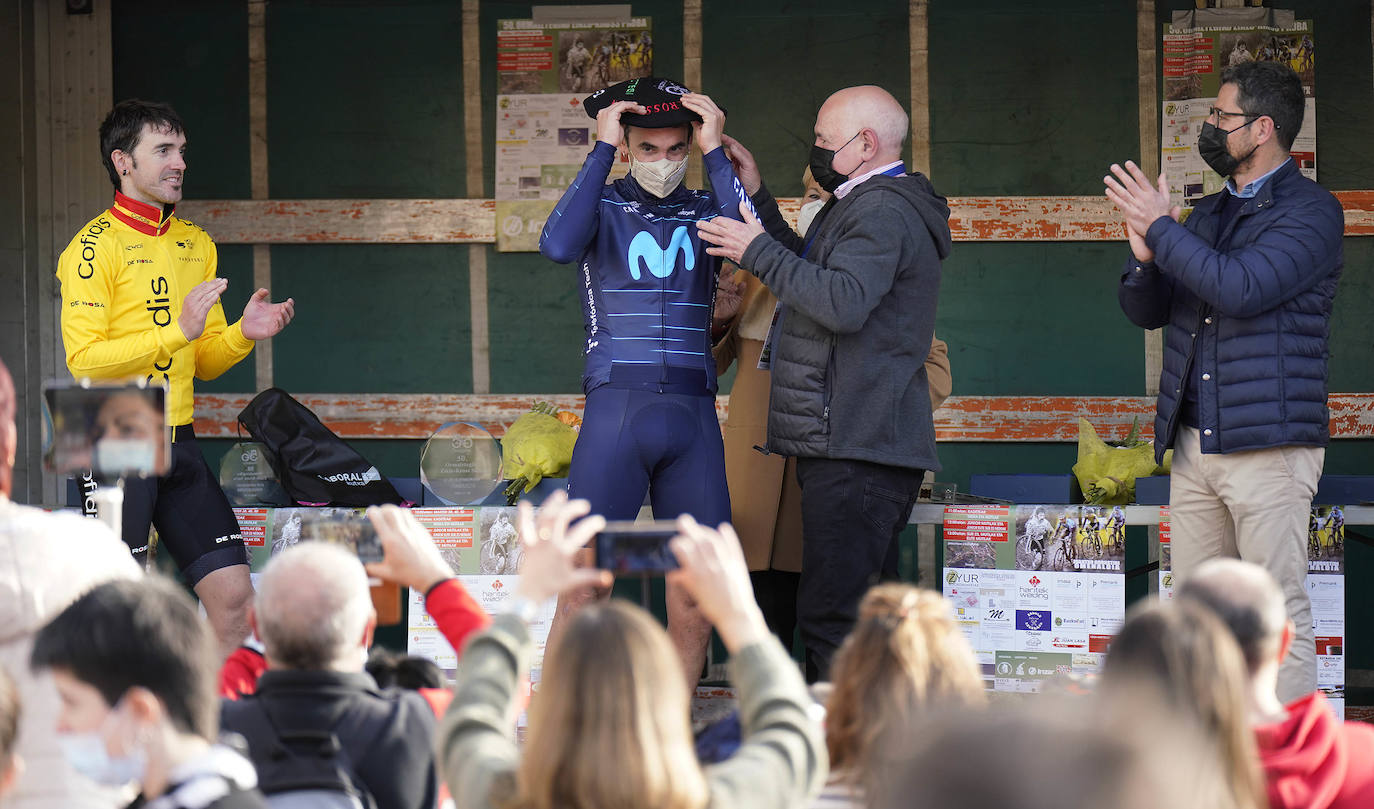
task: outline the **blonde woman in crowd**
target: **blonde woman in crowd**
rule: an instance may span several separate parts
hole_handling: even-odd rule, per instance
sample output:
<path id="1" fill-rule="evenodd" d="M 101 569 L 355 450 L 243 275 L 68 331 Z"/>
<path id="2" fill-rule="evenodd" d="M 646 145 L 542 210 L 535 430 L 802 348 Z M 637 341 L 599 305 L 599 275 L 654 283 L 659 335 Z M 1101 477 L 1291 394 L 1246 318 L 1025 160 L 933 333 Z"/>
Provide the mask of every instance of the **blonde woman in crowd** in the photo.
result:
<path id="1" fill-rule="evenodd" d="M 863 598 L 855 627 L 836 655 L 832 668 L 832 689 L 827 703 L 826 740 L 832 768 L 831 779 L 812 809 L 837 809 L 866 806 L 874 795 L 883 790 L 894 774 L 894 739 L 908 729 L 918 727 L 923 717 L 933 712 L 983 707 L 987 701 L 976 657 L 951 616 L 949 604 L 938 593 L 892 582 L 874 587 Z"/>
<path id="2" fill-rule="evenodd" d="M 1195 726 L 1205 745 L 1215 752 L 1221 777 L 1215 780 L 1220 794 L 1196 797 L 1192 805 L 1231 809 L 1266 809 L 1267 801 L 1254 737 L 1248 721 L 1247 676 L 1243 655 L 1227 627 L 1209 610 L 1197 604 L 1176 601 L 1143 603 L 1132 610 L 1118 635 L 1113 640 L 1104 665 L 1099 697 L 1107 714 L 1122 705 L 1138 705 L 1149 699 L 1172 711 L 1178 720 Z M 1129 724 L 1139 717 L 1119 716 L 1120 722 Z"/>
<path id="3" fill-rule="evenodd" d="M 511 608 L 469 642 L 461 660 L 454 700 L 438 734 L 442 770 L 458 809 L 510 807 L 526 809 L 692 809 L 744 807 L 770 809 L 804 806 L 825 779 L 826 755 L 819 729 L 806 714 L 811 701 L 796 666 L 768 630 L 751 592 L 747 569 L 733 531 L 703 528 L 684 516 L 671 547 L 682 568 L 669 574 L 695 599 L 730 651 L 745 732 L 740 749 L 728 760 L 703 770 L 694 756 L 687 689 L 680 663 L 664 630 L 643 610 L 622 602 L 589 605 L 576 613 L 547 652 L 540 686 L 530 706 L 528 737 L 523 754 L 514 743 L 513 724 L 519 678 L 527 675 L 533 646 L 527 624 L 533 606 L 573 587 L 610 584 L 608 572 L 573 568 L 572 557 L 605 523 L 597 516 L 569 525 L 590 509 L 585 500 L 569 503 L 558 493 L 541 507 L 537 524 L 528 503 L 521 503 L 520 528 L 526 558 Z"/>

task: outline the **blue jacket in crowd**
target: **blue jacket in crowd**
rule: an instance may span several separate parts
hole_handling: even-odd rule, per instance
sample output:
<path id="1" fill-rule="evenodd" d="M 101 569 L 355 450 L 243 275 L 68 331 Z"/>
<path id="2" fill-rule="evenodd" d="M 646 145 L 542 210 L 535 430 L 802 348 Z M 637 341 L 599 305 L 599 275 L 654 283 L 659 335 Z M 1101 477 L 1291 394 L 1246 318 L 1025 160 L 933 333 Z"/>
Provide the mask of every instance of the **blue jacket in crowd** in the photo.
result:
<path id="1" fill-rule="evenodd" d="M 1302 175 L 1290 159 L 1242 207 L 1226 228 L 1218 231 L 1227 190 L 1201 199 L 1183 225 L 1162 216 L 1151 225 L 1144 238 L 1155 255 L 1152 264 L 1129 259 L 1119 287 L 1119 302 L 1130 321 L 1143 328 L 1167 328 L 1155 426 L 1157 459 L 1175 442 L 1185 379 L 1194 385 L 1202 452 L 1223 453 L 1291 445 L 1325 446 L 1328 442 L 1327 377 L 1329 318 L 1343 263 L 1343 211 L 1335 196 Z M 1213 247 L 1230 241 L 1221 252 Z"/>

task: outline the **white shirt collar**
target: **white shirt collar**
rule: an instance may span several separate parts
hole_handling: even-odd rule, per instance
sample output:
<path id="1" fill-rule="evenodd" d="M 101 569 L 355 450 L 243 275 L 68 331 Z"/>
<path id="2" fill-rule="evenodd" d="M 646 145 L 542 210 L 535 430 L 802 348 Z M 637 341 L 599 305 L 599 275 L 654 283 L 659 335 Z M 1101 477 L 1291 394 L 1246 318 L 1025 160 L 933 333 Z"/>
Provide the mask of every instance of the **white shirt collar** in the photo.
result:
<path id="1" fill-rule="evenodd" d="M 838 187 L 834 193 L 834 196 L 842 199 L 857 186 L 873 176 L 888 172 L 894 168 L 903 165 L 903 160 L 898 160 L 874 169 L 858 177 L 849 179 Z"/>

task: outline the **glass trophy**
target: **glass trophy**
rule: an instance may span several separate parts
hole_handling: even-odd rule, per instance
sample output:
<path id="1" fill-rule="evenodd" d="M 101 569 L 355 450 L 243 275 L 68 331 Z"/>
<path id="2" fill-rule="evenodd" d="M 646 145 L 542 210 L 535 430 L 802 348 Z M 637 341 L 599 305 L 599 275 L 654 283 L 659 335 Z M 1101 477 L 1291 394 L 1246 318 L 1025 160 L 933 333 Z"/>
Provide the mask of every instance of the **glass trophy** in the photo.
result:
<path id="1" fill-rule="evenodd" d="M 219 481 L 232 506 L 264 505 L 288 506 L 292 501 L 282 486 L 273 467 L 269 450 L 262 444 L 254 442 L 243 442 L 232 445 L 222 458 L 219 473 Z"/>
<path id="2" fill-rule="evenodd" d="M 443 425 L 428 440 L 421 455 L 420 470 L 421 482 L 428 491 L 446 505 L 466 505 L 478 503 L 492 493 L 503 480 L 501 448 L 495 438 L 485 429 L 475 424 L 454 422 Z"/>

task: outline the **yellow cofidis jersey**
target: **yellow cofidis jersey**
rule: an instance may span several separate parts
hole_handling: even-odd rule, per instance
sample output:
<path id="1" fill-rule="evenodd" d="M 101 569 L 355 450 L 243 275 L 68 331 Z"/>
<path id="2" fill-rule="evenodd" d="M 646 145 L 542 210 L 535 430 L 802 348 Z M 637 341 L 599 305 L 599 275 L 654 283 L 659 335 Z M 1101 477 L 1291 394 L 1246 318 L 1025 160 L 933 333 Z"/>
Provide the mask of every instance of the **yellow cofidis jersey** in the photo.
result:
<path id="1" fill-rule="evenodd" d="M 61 255 L 57 271 L 62 297 L 61 328 L 68 368 L 76 379 L 141 379 L 168 385 L 168 423 L 177 427 L 193 421 L 193 377 L 208 380 L 217 377 L 251 352 L 254 343 L 243 335 L 239 322 L 227 327 L 222 307 L 217 301 L 207 315 L 204 330 L 196 340 L 188 341 L 177 323 L 183 299 L 195 286 L 217 275 L 217 251 L 206 231 L 159 209 L 115 193 L 115 204 L 81 229 Z"/>

